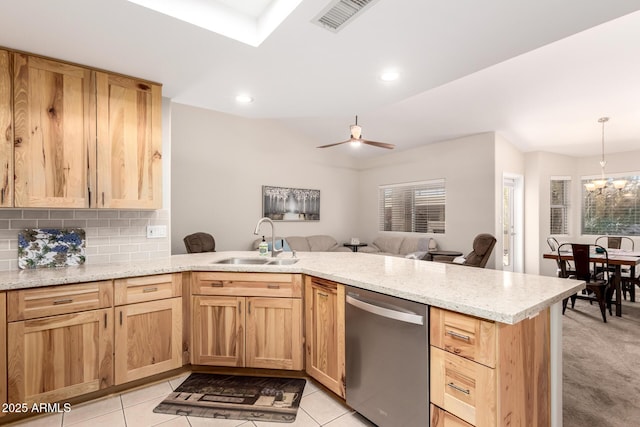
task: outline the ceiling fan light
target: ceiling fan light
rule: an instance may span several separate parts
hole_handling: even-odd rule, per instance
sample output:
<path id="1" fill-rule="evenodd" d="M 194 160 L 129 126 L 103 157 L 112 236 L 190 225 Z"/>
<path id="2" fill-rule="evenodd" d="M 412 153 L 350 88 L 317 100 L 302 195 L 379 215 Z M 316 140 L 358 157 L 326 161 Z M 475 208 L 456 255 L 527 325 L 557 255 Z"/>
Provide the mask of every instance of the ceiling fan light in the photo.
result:
<path id="1" fill-rule="evenodd" d="M 361 141 L 358 139 L 352 138 L 350 142 L 351 146 L 354 147 L 360 147 L 361 145 Z"/>
<path id="2" fill-rule="evenodd" d="M 595 184 L 591 182 L 589 183 L 585 183 L 584 185 L 586 190 L 590 192 L 595 190 L 596 188 Z"/>
<path id="3" fill-rule="evenodd" d="M 351 133 L 351 137 L 354 139 L 360 139 L 361 137 L 361 127 L 357 125 L 351 125 L 350 128 Z"/>

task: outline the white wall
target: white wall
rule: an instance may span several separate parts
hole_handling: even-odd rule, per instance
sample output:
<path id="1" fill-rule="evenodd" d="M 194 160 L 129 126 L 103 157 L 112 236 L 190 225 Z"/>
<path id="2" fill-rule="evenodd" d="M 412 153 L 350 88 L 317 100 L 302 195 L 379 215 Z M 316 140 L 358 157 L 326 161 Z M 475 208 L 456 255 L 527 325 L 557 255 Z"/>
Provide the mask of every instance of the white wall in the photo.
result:
<path id="1" fill-rule="evenodd" d="M 446 233 L 429 235 L 437 240 L 440 249 L 459 250 L 466 254 L 471 251 L 472 240 L 475 235 L 484 232 L 492 233 L 494 229 L 494 133 L 486 133 L 443 142 L 431 144 L 418 148 L 360 161 L 359 188 L 360 221 L 357 229 L 360 240 L 371 242 L 378 234 L 378 185 L 419 181 L 442 178 L 446 179 Z"/>
<path id="2" fill-rule="evenodd" d="M 276 121 L 249 119 L 174 103 L 172 107 L 172 201 L 171 205 L 172 223 L 172 254 L 186 253 L 182 239 L 185 235 L 199 231 L 211 233 L 215 237 L 217 250 L 248 250 L 254 239 L 253 230 L 261 214 L 262 205 L 261 198 L 262 185 L 317 189 L 321 190 L 321 219 L 317 222 L 275 222 L 276 234 L 282 236 L 299 235 L 330 234 L 341 243 L 354 234 L 358 222 L 358 185 L 357 173 L 351 161 L 330 150 L 317 150 L 299 134 L 293 132 Z M 266 235 L 271 234 L 268 225 L 263 225 L 262 231 Z"/>

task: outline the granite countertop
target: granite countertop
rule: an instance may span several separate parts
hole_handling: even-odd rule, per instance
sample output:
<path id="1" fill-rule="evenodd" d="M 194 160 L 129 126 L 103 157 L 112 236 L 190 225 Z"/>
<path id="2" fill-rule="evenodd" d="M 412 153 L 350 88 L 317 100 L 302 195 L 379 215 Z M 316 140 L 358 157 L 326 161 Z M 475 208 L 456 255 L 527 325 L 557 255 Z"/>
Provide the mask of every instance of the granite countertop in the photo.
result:
<path id="1" fill-rule="evenodd" d="M 257 257 L 257 252 L 223 252 L 177 255 L 160 260 L 131 263 L 96 265 L 87 264 L 73 267 L 0 272 L 0 291 L 156 274 L 187 271 L 283 272 L 288 273 L 303 273 L 378 292 L 508 324 L 514 324 L 575 293 L 585 287 L 584 282 L 560 278 L 508 272 L 371 254 L 344 252 L 308 252 L 298 253 L 299 261 L 292 265 L 243 265 L 215 264 L 216 261 L 231 257 Z M 279 258 L 291 258 L 291 253 L 280 254 Z"/>

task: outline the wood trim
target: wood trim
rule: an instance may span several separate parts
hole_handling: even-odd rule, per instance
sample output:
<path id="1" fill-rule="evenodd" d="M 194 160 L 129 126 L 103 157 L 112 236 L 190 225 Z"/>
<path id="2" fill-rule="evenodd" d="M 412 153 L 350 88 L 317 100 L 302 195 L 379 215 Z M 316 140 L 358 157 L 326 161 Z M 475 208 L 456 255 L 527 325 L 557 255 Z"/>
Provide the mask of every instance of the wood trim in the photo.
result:
<path id="1" fill-rule="evenodd" d="M 191 322 L 192 316 L 190 290 L 191 276 L 191 272 L 181 272 L 182 292 L 182 305 L 183 321 L 182 344 L 182 366 L 190 364 L 191 358 Z"/>

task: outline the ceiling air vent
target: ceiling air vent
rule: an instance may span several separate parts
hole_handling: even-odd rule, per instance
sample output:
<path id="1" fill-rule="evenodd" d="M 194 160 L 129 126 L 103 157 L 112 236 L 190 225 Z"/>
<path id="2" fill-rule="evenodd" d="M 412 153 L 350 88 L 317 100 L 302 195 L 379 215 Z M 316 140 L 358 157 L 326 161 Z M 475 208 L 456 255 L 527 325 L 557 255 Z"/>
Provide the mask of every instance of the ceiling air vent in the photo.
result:
<path id="1" fill-rule="evenodd" d="M 334 0 L 322 11 L 311 21 L 333 32 L 337 32 L 344 27 L 346 23 L 351 22 L 355 17 L 360 15 L 362 11 L 378 1 L 379 0 Z"/>

